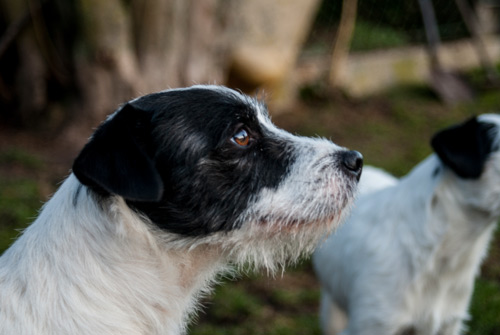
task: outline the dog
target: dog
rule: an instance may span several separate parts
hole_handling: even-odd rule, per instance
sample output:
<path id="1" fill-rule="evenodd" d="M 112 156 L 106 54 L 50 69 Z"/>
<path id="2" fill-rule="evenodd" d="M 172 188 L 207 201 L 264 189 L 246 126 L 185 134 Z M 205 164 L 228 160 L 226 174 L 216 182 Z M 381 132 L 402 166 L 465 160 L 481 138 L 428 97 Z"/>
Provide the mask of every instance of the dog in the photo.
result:
<path id="1" fill-rule="evenodd" d="M 343 335 L 457 335 L 464 329 L 463 321 L 468 318 L 468 307 L 480 264 L 485 255 L 500 214 L 500 115 L 485 114 L 438 132 L 431 141 L 435 153 L 431 155 L 400 180 L 377 168 L 365 167 L 359 186 L 360 194 L 350 218 L 313 253 L 313 265 L 321 286 L 320 320 L 324 334 L 336 334 L 343 330 Z"/>
<path id="2" fill-rule="evenodd" d="M 353 200 L 362 168 L 362 154 L 338 146 L 329 140 L 295 136 L 273 125 L 263 102 L 222 86 L 197 85 L 187 88 L 173 89 L 147 95 L 127 102 L 100 125 L 75 160 L 72 172 L 44 207 L 38 217 L 0 258 L 0 334 L 183 334 L 202 294 L 208 293 L 217 275 L 242 264 L 275 270 L 313 250 L 318 240 L 327 232 L 336 228 L 348 211 Z"/>

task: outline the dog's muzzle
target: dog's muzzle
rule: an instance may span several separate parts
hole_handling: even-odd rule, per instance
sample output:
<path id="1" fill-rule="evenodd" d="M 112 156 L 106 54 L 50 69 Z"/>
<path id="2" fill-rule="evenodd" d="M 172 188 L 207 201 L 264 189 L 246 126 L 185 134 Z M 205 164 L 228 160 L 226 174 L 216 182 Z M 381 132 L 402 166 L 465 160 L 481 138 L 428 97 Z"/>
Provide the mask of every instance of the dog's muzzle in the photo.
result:
<path id="1" fill-rule="evenodd" d="M 342 167 L 347 173 L 351 174 L 355 177 L 358 182 L 361 175 L 363 164 L 363 158 L 362 154 L 357 151 L 351 150 L 350 151 L 346 151 L 342 153 L 340 158 Z"/>

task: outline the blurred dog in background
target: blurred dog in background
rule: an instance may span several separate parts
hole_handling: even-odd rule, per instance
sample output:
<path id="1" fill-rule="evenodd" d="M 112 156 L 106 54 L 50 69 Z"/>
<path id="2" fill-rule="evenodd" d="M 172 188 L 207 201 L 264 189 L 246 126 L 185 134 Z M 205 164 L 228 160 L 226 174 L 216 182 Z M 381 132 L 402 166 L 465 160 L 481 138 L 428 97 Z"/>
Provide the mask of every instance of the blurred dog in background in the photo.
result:
<path id="1" fill-rule="evenodd" d="M 485 114 L 437 133 L 431 141 L 435 152 L 400 180 L 378 169 L 366 167 L 360 182 L 360 195 L 349 221 L 315 251 L 313 257 L 314 267 L 322 287 L 321 310 L 321 324 L 325 334 L 336 334 L 344 328 L 343 335 L 401 335 L 405 334 L 446 335 L 459 334 L 468 315 L 468 307 L 477 273 L 500 215 L 500 115 Z"/>

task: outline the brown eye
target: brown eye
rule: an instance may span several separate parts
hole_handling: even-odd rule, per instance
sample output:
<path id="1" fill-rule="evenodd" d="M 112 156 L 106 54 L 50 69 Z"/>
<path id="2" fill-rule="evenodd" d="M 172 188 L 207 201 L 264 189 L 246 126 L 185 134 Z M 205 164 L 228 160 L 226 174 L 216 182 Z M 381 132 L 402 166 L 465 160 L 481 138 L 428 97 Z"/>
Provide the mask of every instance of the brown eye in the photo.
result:
<path id="1" fill-rule="evenodd" d="M 232 138 L 232 141 L 238 145 L 244 147 L 248 145 L 250 141 L 250 137 L 248 133 L 245 129 L 241 128 L 243 129 L 238 130 Z"/>

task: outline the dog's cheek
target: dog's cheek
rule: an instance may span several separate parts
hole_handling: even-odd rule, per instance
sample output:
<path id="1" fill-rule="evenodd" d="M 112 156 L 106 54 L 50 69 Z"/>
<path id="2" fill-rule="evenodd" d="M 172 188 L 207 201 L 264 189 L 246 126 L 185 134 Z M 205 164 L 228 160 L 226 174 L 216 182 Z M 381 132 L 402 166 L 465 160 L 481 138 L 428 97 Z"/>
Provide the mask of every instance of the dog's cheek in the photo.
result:
<path id="1" fill-rule="evenodd" d="M 252 195 L 252 175 L 241 166 L 235 162 L 230 162 L 211 159 L 206 159 L 199 163 L 192 175 L 189 184 L 184 187 L 179 189 L 179 193 L 175 195 L 173 201 L 179 209 L 178 212 L 190 213 L 192 218 L 191 221 L 196 223 L 200 230 L 209 233 L 220 231 L 228 231 L 238 227 L 235 226 L 236 218 L 247 206 Z"/>
<path id="2" fill-rule="evenodd" d="M 283 150 L 279 153 L 273 155 L 257 146 L 254 150 L 246 152 L 242 155 L 234 155 L 229 156 L 215 155 L 209 160 L 204 161 L 197 169 L 197 177 L 199 184 L 204 183 L 204 193 L 208 196 L 214 196 L 224 201 L 220 202 L 211 202 L 216 206 L 230 207 L 233 212 L 243 212 L 252 199 L 256 197 L 262 189 L 276 189 L 288 173 L 288 167 L 292 158 L 283 154 Z"/>

